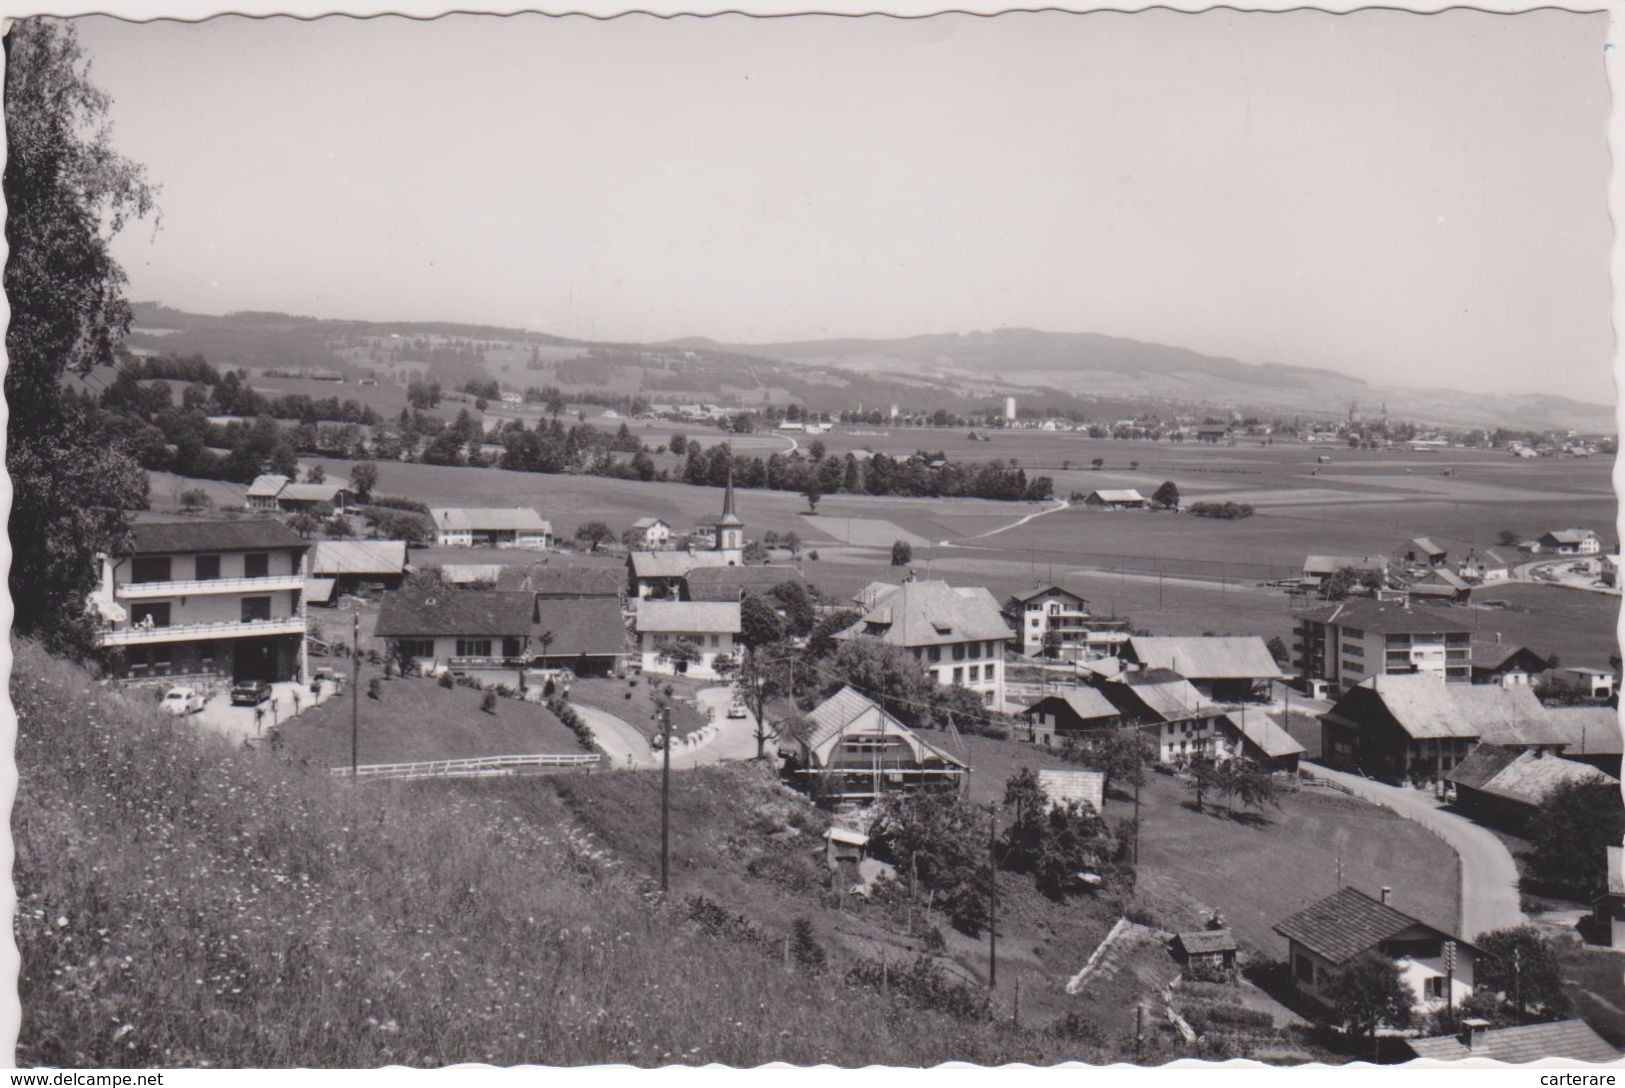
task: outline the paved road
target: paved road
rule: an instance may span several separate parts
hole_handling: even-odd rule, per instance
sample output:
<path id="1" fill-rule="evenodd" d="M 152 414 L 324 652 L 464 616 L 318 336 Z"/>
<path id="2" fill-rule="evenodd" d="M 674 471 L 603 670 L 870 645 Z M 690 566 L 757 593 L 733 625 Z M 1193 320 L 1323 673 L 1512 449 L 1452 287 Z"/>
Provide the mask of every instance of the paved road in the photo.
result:
<path id="1" fill-rule="evenodd" d="M 716 736 L 694 754 L 699 763 L 745 760 L 755 759 L 757 753 L 755 716 L 748 709 L 746 718 L 730 719 L 725 715 L 733 697 L 733 690 L 730 686 L 702 689 L 696 697 L 702 709 L 710 712 L 717 727 Z M 771 753 L 773 743 L 770 739 L 767 750 Z"/>
<path id="2" fill-rule="evenodd" d="M 675 743 L 672 755 L 673 770 L 688 770 L 725 761 L 748 760 L 756 757 L 755 718 L 729 719 L 725 714 L 733 695 L 731 687 L 716 687 L 701 690 L 696 697 L 702 711 L 710 711 L 717 732 L 695 749 Z M 576 702 L 575 708 L 593 730 L 596 742 L 605 755 L 607 765 L 614 768 L 653 769 L 662 766 L 662 756 L 635 727 L 609 712 Z"/>
<path id="3" fill-rule="evenodd" d="M 1463 817 L 1440 808 L 1428 793 L 1372 781 L 1355 774 L 1333 771 L 1314 764 L 1314 774 L 1349 787 L 1358 796 L 1378 804 L 1435 832 L 1455 849 L 1461 860 L 1462 902 L 1461 935 L 1470 940 L 1485 932 L 1520 925 L 1527 919 L 1520 909 L 1517 870 L 1511 853 L 1496 835 Z"/>
<path id="4" fill-rule="evenodd" d="M 595 741 L 605 755 L 607 766 L 615 768 L 652 768 L 659 765 L 659 761 L 644 735 L 621 718 L 599 709 L 577 702 L 571 704 L 593 731 Z"/>

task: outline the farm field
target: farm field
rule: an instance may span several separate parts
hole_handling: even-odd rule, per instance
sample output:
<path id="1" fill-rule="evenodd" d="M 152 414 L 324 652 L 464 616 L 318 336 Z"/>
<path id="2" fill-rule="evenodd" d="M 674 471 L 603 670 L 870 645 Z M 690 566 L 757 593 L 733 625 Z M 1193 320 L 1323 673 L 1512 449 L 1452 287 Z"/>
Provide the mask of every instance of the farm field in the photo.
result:
<path id="1" fill-rule="evenodd" d="M 480 711 L 481 693 L 461 686 L 446 690 L 430 679 L 398 678 L 382 682 L 381 698 L 373 700 L 363 691 L 355 702 L 359 715 L 359 762 L 364 765 L 506 755 L 579 754 L 583 751 L 572 732 L 540 705 L 499 697 L 494 715 Z M 332 699 L 292 719 L 280 729 L 289 749 L 317 767 L 348 766 L 351 758 L 351 698 L 347 695 Z M 368 669 L 363 674 L 364 681 L 377 671 Z"/>

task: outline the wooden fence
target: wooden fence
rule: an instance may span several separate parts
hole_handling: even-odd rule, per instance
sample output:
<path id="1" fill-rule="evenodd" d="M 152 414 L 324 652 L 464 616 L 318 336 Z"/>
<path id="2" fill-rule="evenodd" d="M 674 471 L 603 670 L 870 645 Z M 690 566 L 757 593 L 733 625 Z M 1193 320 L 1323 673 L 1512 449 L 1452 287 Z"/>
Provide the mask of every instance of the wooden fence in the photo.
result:
<path id="1" fill-rule="evenodd" d="M 483 757 L 403 763 L 362 765 L 355 772 L 357 778 L 400 779 L 510 775 L 526 770 L 552 768 L 590 768 L 599 765 L 602 756 L 595 754 L 537 754 Z M 351 767 L 339 767 L 329 770 L 332 777 L 351 777 Z"/>

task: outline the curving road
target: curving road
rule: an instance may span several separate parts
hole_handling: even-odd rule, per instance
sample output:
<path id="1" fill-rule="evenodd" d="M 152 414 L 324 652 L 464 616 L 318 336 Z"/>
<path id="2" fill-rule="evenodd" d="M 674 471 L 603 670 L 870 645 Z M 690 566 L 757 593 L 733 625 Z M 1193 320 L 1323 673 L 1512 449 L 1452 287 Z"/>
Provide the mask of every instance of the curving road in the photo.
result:
<path id="1" fill-rule="evenodd" d="M 655 754 L 645 736 L 627 722 L 612 714 L 581 703 L 572 703 L 573 707 L 593 731 L 595 741 L 606 757 L 607 764 L 613 768 L 651 768 L 659 765 Z"/>
<path id="2" fill-rule="evenodd" d="M 1334 771 L 1315 764 L 1314 774 L 1348 787 L 1355 795 L 1384 807 L 1434 832 L 1456 850 L 1461 862 L 1461 936 L 1470 940 L 1485 932 L 1521 925 L 1528 921 L 1520 908 L 1517 870 L 1512 855 L 1502 841 L 1486 829 L 1441 807 L 1426 793 L 1370 780 L 1356 774 Z"/>

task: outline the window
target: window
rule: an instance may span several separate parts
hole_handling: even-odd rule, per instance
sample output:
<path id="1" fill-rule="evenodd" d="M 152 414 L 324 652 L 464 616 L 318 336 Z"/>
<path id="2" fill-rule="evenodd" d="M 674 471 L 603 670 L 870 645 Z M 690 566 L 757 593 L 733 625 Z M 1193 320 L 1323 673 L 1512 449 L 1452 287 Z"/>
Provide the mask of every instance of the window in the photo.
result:
<path id="1" fill-rule="evenodd" d="M 1294 958 L 1294 973 L 1298 981 L 1313 987 L 1315 974 L 1313 962 L 1305 956 L 1299 955 Z"/>
<path id="2" fill-rule="evenodd" d="M 958 661 L 963 661 L 966 656 L 966 645 L 961 643 L 957 643 L 952 646 L 952 652 L 953 660 Z"/>
<path id="3" fill-rule="evenodd" d="M 221 577 L 220 572 L 221 557 L 217 555 L 200 555 L 195 558 L 195 579 L 199 581 L 217 580 Z"/>
<path id="4" fill-rule="evenodd" d="M 171 560 L 167 557 L 139 557 L 132 560 L 131 581 L 137 583 L 170 582 Z"/>
<path id="5" fill-rule="evenodd" d="M 1424 997 L 1429 1000 L 1442 1000 L 1445 996 L 1444 984 L 1446 980 L 1441 976 L 1432 976 L 1424 979 Z"/>
<path id="6" fill-rule="evenodd" d="M 968 678 L 970 683 L 976 683 L 980 681 L 980 665 L 974 665 L 969 667 L 969 673 Z"/>
<path id="7" fill-rule="evenodd" d="M 397 641 L 397 652 L 400 656 L 410 658 L 433 658 L 435 654 L 435 642 L 431 639 L 403 639 Z"/>
<path id="8" fill-rule="evenodd" d="M 968 650 L 968 655 L 970 659 L 974 660 L 980 657 L 982 653 L 982 644 L 978 642 L 969 643 Z"/>
<path id="9" fill-rule="evenodd" d="M 963 675 L 964 669 L 961 667 L 955 667 L 952 671 L 952 682 L 955 684 L 961 684 L 963 681 Z"/>
<path id="10" fill-rule="evenodd" d="M 983 693 L 982 699 L 983 705 L 991 707 L 994 703 L 994 699 L 995 693 L 992 691 L 988 691 Z M 1048 742 L 1046 739 L 1046 745 Z"/>
<path id="11" fill-rule="evenodd" d="M 1354 645 L 1343 646 L 1343 652 L 1348 655 L 1354 657 L 1363 658 L 1364 654 L 1362 646 Z"/>
<path id="12" fill-rule="evenodd" d="M 1031 619 L 1031 627 L 1036 628 L 1034 629 L 1041 627 L 1041 618 L 1036 616 Z"/>
<path id="13" fill-rule="evenodd" d="M 710 646 L 715 648 L 720 646 L 720 636 L 716 634 L 710 634 Z"/>
<path id="14" fill-rule="evenodd" d="M 941 657 L 940 647 L 934 646 L 928 647 L 928 660 L 932 663 L 936 663 L 940 661 Z"/>
<path id="15" fill-rule="evenodd" d="M 1342 628 L 1343 639 L 1364 639 L 1364 634 L 1363 630 L 1349 627 Z"/>
<path id="16" fill-rule="evenodd" d="M 140 603 L 131 605 L 131 626 L 145 628 L 170 626 L 170 602 Z"/>
<path id="17" fill-rule="evenodd" d="M 456 642 L 456 654 L 460 657 L 491 657 L 492 642 L 490 639 L 472 639 L 458 638 Z"/>
<path id="18" fill-rule="evenodd" d="M 1354 673 L 1361 673 L 1364 671 L 1362 663 L 1356 661 L 1345 659 L 1342 662 L 1343 671 Z"/>
<path id="19" fill-rule="evenodd" d="M 505 637 L 503 640 L 503 656 L 507 658 L 517 658 L 522 654 L 521 639 L 517 637 Z"/>
<path id="20" fill-rule="evenodd" d="M 269 553 L 249 553 L 244 556 L 244 576 L 248 578 L 267 577 L 269 572 Z"/>
<path id="21" fill-rule="evenodd" d="M 240 617 L 242 622 L 248 622 L 265 621 L 271 619 L 271 599 L 268 595 L 263 597 L 243 597 L 240 602 Z"/>

